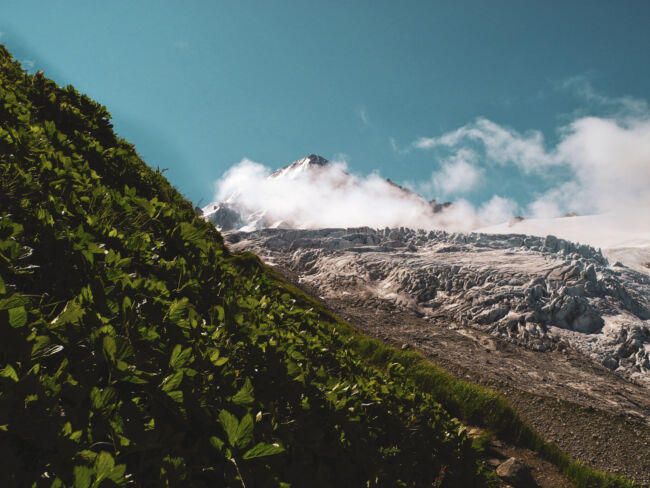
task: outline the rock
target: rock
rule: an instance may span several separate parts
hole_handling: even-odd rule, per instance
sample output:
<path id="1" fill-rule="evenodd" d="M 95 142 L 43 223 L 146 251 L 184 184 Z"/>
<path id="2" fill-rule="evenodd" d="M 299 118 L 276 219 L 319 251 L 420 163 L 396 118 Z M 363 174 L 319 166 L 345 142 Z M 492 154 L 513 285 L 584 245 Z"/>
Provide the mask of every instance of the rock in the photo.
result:
<path id="1" fill-rule="evenodd" d="M 497 467 L 496 472 L 497 475 L 506 482 L 511 484 L 515 488 L 533 488 L 538 486 L 534 480 L 528 467 L 513 457 L 511 457 Z"/>

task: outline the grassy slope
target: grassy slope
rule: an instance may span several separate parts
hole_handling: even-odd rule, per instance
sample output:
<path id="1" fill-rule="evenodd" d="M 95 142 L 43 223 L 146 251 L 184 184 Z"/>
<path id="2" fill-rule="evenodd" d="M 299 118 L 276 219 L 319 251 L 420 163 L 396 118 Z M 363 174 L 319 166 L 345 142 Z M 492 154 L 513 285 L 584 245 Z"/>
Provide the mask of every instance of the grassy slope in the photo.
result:
<path id="1" fill-rule="evenodd" d="M 476 453 L 461 426 L 395 364 L 385 369 L 372 366 L 347 344 L 352 338 L 300 305 L 258 265 L 230 256 L 214 227 L 197 217 L 191 207 L 165 179 L 142 162 L 131 145 L 114 136 L 106 109 L 71 88 L 60 88 L 40 74 L 30 76 L 0 47 L 0 485 L 5 486 L 92 487 L 123 486 L 487 486 L 490 478 L 477 463 Z"/>

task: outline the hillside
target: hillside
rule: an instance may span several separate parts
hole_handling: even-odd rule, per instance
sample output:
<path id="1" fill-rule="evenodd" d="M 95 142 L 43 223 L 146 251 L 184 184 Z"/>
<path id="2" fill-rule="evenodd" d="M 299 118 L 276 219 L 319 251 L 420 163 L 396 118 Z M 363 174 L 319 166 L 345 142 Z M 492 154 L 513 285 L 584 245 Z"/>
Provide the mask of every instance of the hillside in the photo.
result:
<path id="1" fill-rule="evenodd" d="M 485 486 L 489 480 L 462 425 L 411 380 L 397 362 L 384 370 L 370 365 L 349 344 L 350 334 L 296 302 L 255 260 L 230 255 L 216 229 L 195 215 L 191 205 L 161 175 L 142 162 L 132 146 L 114 135 L 107 110 L 70 87 L 60 88 L 41 74 L 27 75 L 0 46 L 0 472 L 3 486 L 100 487 L 117 486 Z"/>

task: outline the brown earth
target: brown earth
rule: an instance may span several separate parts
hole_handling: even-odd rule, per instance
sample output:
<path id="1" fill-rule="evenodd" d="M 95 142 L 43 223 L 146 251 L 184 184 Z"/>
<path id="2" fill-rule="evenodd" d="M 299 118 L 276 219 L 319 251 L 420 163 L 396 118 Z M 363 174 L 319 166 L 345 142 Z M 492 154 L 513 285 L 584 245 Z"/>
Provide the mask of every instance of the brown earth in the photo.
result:
<path id="1" fill-rule="evenodd" d="M 398 347 L 417 349 L 433 362 L 460 379 L 482 384 L 503 394 L 522 417 L 546 439 L 553 442 L 575 459 L 602 471 L 623 475 L 646 487 L 650 487 L 650 391 L 591 361 L 570 348 L 546 352 L 536 352 L 502 340 L 471 327 L 463 327 L 440 320 L 426 320 L 415 313 L 396 308 L 391 303 L 378 299 L 361 299 L 345 295 L 338 297 L 320 297 L 326 306 L 366 334 Z M 569 486 L 556 469 L 533 452 L 513 446 L 504 446 L 503 457 L 509 452 L 532 468 L 539 486 L 545 488 Z M 277 269 L 297 286 L 299 277 L 285 269 Z M 304 283 L 299 285 L 313 296 L 319 296 L 318 289 L 306 287 Z"/>

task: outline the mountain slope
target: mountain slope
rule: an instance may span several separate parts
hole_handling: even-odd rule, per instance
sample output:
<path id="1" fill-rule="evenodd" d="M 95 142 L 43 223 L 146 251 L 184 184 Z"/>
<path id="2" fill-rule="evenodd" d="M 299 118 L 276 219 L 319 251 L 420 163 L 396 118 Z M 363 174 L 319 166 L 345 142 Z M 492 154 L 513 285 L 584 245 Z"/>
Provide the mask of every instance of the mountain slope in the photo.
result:
<path id="1" fill-rule="evenodd" d="M 650 214 L 641 212 L 625 214 L 619 212 L 599 215 L 574 216 L 559 218 L 535 219 L 525 219 L 488 227 L 478 230 L 483 233 L 506 234 L 518 233 L 545 237 L 551 235 L 600 248 L 613 265 L 617 261 L 641 273 L 650 274 Z"/>
<path id="2" fill-rule="evenodd" d="M 384 371 L 369 365 L 349 344 L 350 337 L 301 306 L 254 261 L 231 256 L 213 226 L 202 220 L 161 174 L 145 166 L 131 145 L 114 136 L 106 109 L 69 87 L 61 89 L 41 75 L 27 76 L 4 49 L 0 47 L 0 474 L 3 486 L 102 487 L 121 486 L 481 486 L 487 483 L 465 430 L 395 364 Z"/>

